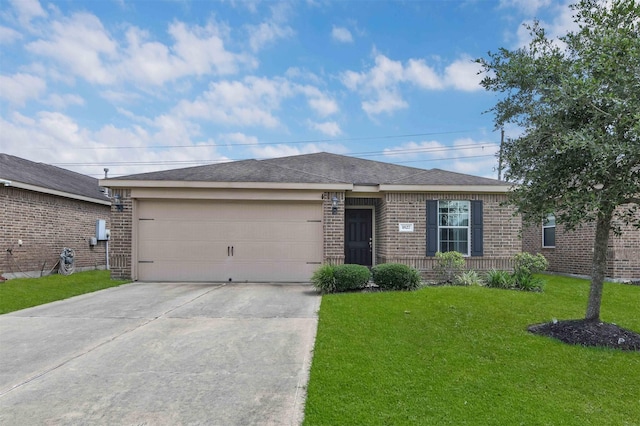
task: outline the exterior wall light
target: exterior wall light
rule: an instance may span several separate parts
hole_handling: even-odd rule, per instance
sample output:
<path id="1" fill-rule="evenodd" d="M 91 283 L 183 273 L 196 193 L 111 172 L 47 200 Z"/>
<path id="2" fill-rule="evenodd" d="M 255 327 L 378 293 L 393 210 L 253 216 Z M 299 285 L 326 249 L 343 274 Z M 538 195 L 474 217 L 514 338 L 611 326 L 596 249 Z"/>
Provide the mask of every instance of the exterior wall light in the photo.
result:
<path id="1" fill-rule="evenodd" d="M 332 199 L 332 215 L 337 215 L 338 211 L 338 199 L 335 195 Z"/>
<path id="2" fill-rule="evenodd" d="M 118 193 L 114 197 L 115 204 L 114 202 L 114 204 L 118 212 L 122 212 L 124 210 L 124 206 L 122 202 L 121 197 Z"/>

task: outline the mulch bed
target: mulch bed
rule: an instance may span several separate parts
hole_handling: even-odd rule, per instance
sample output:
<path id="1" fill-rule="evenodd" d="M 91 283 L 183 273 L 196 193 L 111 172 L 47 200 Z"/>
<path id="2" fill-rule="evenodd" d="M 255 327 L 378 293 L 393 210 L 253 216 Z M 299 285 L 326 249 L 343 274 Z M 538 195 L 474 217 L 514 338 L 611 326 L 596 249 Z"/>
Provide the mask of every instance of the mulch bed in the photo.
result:
<path id="1" fill-rule="evenodd" d="M 528 327 L 528 331 L 534 334 L 555 338 L 565 343 L 576 345 L 587 346 L 605 347 L 627 351 L 636 351 L 640 352 L 640 334 L 633 331 L 622 328 L 614 324 L 595 321 L 579 320 L 564 320 L 548 323 L 532 325 Z"/>

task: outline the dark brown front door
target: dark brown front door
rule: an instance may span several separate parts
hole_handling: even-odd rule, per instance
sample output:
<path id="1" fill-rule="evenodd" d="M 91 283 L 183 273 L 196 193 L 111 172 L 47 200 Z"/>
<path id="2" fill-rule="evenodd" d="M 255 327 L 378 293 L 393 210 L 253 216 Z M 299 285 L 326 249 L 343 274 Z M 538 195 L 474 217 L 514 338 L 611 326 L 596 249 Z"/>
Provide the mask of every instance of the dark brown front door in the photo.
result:
<path id="1" fill-rule="evenodd" d="M 357 264 L 372 267 L 372 209 L 345 209 L 345 263 L 350 264 Z"/>

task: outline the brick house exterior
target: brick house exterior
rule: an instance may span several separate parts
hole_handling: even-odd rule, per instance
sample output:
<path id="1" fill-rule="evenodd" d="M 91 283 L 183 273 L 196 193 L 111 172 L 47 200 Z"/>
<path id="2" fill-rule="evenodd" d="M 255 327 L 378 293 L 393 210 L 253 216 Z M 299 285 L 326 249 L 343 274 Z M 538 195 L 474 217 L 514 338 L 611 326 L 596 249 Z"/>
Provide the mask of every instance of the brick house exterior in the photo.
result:
<path id="1" fill-rule="evenodd" d="M 96 237 L 96 220 L 105 220 L 106 229 L 110 226 L 110 202 L 100 190 L 97 179 L 45 164 L 33 162 L 5 154 L 0 154 L 0 239 L 0 273 L 6 278 L 25 276 L 34 277 L 47 274 L 54 269 L 64 246 L 75 250 L 75 270 L 94 269 L 104 269 L 106 264 L 106 241 L 96 241 L 95 245 L 90 244 L 92 237 Z"/>
<path id="2" fill-rule="evenodd" d="M 566 231 L 562 225 L 558 224 L 555 229 L 555 247 L 543 247 L 542 224 L 534 226 L 528 226 L 523 229 L 522 242 L 522 250 L 533 254 L 542 253 L 549 262 L 549 271 L 554 272 L 582 276 L 590 276 L 592 268 L 593 251 L 595 236 L 595 223 L 588 223 L 573 231 Z M 640 229 L 630 225 L 621 225 L 621 233 L 618 237 L 612 232 L 609 238 L 607 258 L 608 257 L 606 277 L 611 280 L 621 281 L 640 280 Z"/>
<path id="3" fill-rule="evenodd" d="M 300 200 L 317 205 L 319 218 L 307 220 L 309 228 L 321 221 L 321 253 L 306 263 L 316 267 L 321 263 L 340 264 L 349 260 L 346 247 L 349 243 L 346 220 L 350 210 L 370 211 L 371 221 L 370 245 L 371 264 L 402 263 L 418 268 L 426 278 L 432 276 L 435 257 L 427 254 L 428 238 L 437 238 L 438 231 L 428 231 L 428 204 L 456 200 L 480 210 L 481 225 L 474 232 L 468 224 L 462 231 L 472 238 L 468 245 L 479 247 L 481 251 L 466 256 L 467 266 L 480 271 L 493 268 L 510 269 L 510 257 L 522 250 L 520 217 L 514 217 L 512 209 L 501 205 L 510 186 L 499 181 L 437 170 L 425 170 L 323 153 L 269 160 L 251 160 L 128 176 L 103 180 L 101 184 L 111 188 L 121 198 L 122 212 L 112 207 L 111 273 L 113 278 L 142 279 L 173 276 L 172 268 L 180 268 L 195 261 L 201 250 L 215 246 L 203 236 L 217 215 L 216 209 L 189 221 L 180 217 L 193 217 L 190 208 L 206 209 L 215 204 L 237 203 L 247 209 L 245 201 L 251 199 L 256 210 L 267 209 L 267 201 L 281 200 L 283 216 Z M 233 251 L 241 252 L 241 243 L 222 244 L 223 259 L 216 261 L 220 270 L 235 261 Z M 165 238 L 145 234 L 145 228 L 162 221 L 164 229 L 173 228 L 183 230 Z M 161 258 L 166 251 L 175 249 L 179 253 L 190 250 L 191 246 L 202 247 L 179 262 L 169 257 Z M 161 253 L 149 254 L 154 250 L 147 241 L 154 241 L 153 245 L 167 244 Z M 202 233 L 190 233 L 189 226 L 202 226 Z M 162 219 L 162 215 L 175 208 L 174 217 Z M 163 202 L 162 208 L 150 211 L 152 204 Z M 154 268 L 164 268 L 161 273 L 143 272 Z M 402 232 L 399 224 L 408 224 L 410 231 Z M 207 239 L 216 238 L 226 228 L 217 228 L 218 232 Z M 273 240 L 273 250 L 279 250 L 279 242 Z M 189 282 L 189 271 L 185 271 L 183 279 Z M 278 269 L 277 261 L 271 261 L 270 266 Z M 228 229 L 233 226 L 233 222 L 225 222 Z M 242 274 L 236 270 L 233 280 Z M 247 213 L 240 208 L 238 215 Z M 283 260 L 281 268 L 289 264 Z"/>

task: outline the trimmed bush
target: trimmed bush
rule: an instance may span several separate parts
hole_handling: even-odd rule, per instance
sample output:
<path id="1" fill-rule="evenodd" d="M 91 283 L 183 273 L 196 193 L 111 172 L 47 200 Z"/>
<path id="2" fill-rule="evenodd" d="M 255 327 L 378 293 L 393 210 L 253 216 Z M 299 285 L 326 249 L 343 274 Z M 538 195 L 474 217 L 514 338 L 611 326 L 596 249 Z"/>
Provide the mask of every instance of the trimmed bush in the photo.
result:
<path id="1" fill-rule="evenodd" d="M 323 293 L 332 293 L 336 291 L 335 267 L 331 265 L 325 264 L 315 270 L 311 278 L 312 283 L 317 290 Z"/>
<path id="2" fill-rule="evenodd" d="M 453 285 L 464 286 L 478 286 L 483 285 L 483 281 L 475 270 L 470 270 L 461 273 L 454 278 Z"/>
<path id="3" fill-rule="evenodd" d="M 341 265 L 334 266 L 334 272 L 336 291 L 347 291 L 361 289 L 366 286 L 371 276 L 371 272 L 366 266 L 354 264 L 345 264 Z"/>
<path id="4" fill-rule="evenodd" d="M 485 284 L 487 287 L 508 289 L 508 288 L 512 288 L 514 284 L 512 275 L 509 271 L 493 269 L 486 272 L 484 279 Z"/>
<path id="5" fill-rule="evenodd" d="M 374 283 L 384 290 L 412 290 L 418 288 L 421 282 L 420 272 L 414 268 L 413 268 L 403 264 L 391 263 L 377 265 L 372 269 L 373 279 Z"/>
<path id="6" fill-rule="evenodd" d="M 453 251 L 449 252 L 436 252 L 436 263 L 434 267 L 438 279 L 438 283 L 453 283 L 454 279 L 464 270 L 465 262 L 463 255 L 458 252 Z"/>
<path id="7" fill-rule="evenodd" d="M 515 287 L 522 290 L 529 291 L 542 291 L 544 286 L 544 280 L 533 276 L 533 274 L 542 272 L 548 268 L 548 262 L 544 256 L 539 253 L 534 256 L 529 253 L 523 252 L 518 254 L 514 255 L 513 260 L 514 271 L 512 276 Z"/>

